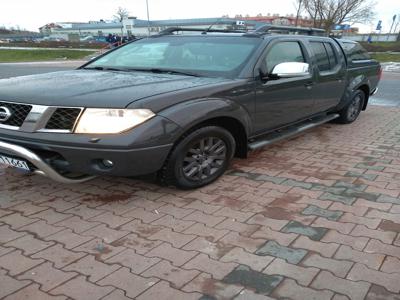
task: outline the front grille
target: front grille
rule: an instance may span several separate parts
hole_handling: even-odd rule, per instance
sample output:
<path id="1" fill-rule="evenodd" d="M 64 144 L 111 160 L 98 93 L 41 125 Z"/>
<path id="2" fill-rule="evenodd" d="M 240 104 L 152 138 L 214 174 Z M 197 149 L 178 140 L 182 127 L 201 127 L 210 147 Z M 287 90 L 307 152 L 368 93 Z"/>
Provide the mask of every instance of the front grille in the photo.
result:
<path id="1" fill-rule="evenodd" d="M 5 107 L 6 107 L 11 111 L 12 115 L 8 120 L 1 122 L 0 123 L 1 124 L 10 126 L 21 127 L 32 108 L 32 106 L 30 105 L 11 103 L 0 102 L 0 107 L 4 106 Z"/>
<path id="2" fill-rule="evenodd" d="M 51 117 L 46 125 L 45 129 L 52 130 L 67 130 L 72 131 L 74 127 L 76 121 L 82 109 L 78 108 L 57 108 L 56 110 Z"/>

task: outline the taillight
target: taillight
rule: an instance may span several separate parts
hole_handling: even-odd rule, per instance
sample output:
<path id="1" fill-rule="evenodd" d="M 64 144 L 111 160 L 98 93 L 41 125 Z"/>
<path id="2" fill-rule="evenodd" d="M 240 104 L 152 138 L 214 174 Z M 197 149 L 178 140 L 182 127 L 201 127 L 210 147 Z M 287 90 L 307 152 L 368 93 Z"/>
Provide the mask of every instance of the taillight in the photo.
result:
<path id="1" fill-rule="evenodd" d="M 381 80 L 383 74 L 383 70 L 381 66 L 379 68 L 378 75 L 378 79 Z"/>

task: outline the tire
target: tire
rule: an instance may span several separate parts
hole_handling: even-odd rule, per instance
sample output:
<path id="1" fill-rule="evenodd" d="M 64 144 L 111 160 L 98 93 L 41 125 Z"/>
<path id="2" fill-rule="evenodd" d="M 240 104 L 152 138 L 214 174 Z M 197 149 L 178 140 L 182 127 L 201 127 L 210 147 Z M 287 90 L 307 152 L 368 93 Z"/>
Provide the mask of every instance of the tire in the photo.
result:
<path id="1" fill-rule="evenodd" d="M 359 90 L 357 90 L 354 94 L 351 101 L 340 111 L 339 110 L 340 117 L 336 120 L 340 123 L 345 124 L 349 124 L 355 121 L 358 117 L 362 109 L 365 102 L 366 97 L 363 91 Z"/>
<path id="2" fill-rule="evenodd" d="M 190 132 L 182 137 L 180 141 L 175 145 L 159 174 L 159 180 L 166 185 L 173 185 L 182 189 L 192 189 L 204 186 L 214 181 L 225 172 L 235 152 L 236 143 L 231 133 L 223 128 L 215 126 L 202 127 Z"/>

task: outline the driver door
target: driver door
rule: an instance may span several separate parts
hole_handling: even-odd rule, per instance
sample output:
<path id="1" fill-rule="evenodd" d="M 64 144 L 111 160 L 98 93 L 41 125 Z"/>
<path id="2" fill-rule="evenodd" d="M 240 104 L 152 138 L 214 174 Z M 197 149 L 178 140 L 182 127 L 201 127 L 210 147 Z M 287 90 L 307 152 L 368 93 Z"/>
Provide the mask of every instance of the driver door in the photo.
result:
<path id="1" fill-rule="evenodd" d="M 314 80 L 311 67 L 304 76 L 289 78 L 272 78 L 260 79 L 256 81 L 256 113 L 255 120 L 256 126 L 256 131 L 261 132 L 284 126 L 284 125 L 298 121 L 312 115 L 314 103 L 313 90 Z M 310 64 L 310 58 L 305 47 L 300 40 L 292 39 L 286 39 L 284 40 L 276 40 L 270 43 L 262 57 L 259 68 L 265 72 L 267 76 L 272 73 L 275 66 L 281 63 L 288 62 L 301 62 Z"/>

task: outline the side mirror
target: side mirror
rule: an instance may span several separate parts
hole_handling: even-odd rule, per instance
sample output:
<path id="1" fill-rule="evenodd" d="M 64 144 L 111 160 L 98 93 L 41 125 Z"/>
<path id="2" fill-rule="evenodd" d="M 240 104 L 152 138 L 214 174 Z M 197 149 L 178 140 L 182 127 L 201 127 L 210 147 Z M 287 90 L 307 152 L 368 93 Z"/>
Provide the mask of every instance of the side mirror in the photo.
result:
<path id="1" fill-rule="evenodd" d="M 301 77 L 306 76 L 310 74 L 309 69 L 309 64 L 307 63 L 295 62 L 285 62 L 279 64 L 274 67 L 271 73 L 272 77 L 281 78 L 286 78 Z"/>

